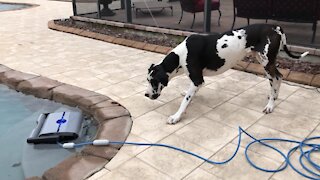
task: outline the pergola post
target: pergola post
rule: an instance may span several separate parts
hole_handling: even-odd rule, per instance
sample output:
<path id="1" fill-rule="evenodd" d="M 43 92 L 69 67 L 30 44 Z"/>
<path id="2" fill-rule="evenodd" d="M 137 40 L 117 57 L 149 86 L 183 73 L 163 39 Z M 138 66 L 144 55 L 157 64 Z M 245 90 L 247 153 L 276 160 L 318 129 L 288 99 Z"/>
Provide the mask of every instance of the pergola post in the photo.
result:
<path id="1" fill-rule="evenodd" d="M 132 13 L 131 0 L 126 0 L 125 3 L 126 14 L 127 20 L 128 23 L 132 23 Z"/>
<path id="2" fill-rule="evenodd" d="M 205 0 L 204 15 L 204 32 L 208 33 L 211 32 L 211 0 Z"/>
<path id="3" fill-rule="evenodd" d="M 76 4 L 76 0 L 72 0 L 73 11 L 73 15 L 76 16 L 77 16 L 77 9 Z"/>

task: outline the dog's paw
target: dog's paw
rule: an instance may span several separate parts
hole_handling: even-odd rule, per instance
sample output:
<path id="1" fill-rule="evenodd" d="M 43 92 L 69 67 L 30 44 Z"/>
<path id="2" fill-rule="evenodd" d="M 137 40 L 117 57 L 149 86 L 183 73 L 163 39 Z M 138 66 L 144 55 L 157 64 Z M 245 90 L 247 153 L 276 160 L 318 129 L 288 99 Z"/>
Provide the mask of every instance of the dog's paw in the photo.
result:
<path id="1" fill-rule="evenodd" d="M 167 121 L 168 124 L 176 124 L 179 120 L 180 122 L 180 117 L 173 115 L 169 117 Z"/>
<path id="2" fill-rule="evenodd" d="M 263 112 L 266 114 L 272 113 L 274 109 L 274 105 L 269 104 L 264 108 Z"/>

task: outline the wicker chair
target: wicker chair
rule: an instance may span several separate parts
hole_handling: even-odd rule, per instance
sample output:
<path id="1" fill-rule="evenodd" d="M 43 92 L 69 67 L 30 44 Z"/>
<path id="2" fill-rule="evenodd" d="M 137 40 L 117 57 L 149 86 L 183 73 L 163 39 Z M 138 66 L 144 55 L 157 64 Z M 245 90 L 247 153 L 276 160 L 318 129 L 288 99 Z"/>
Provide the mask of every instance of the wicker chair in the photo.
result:
<path id="1" fill-rule="evenodd" d="M 183 17 L 183 13 L 184 11 L 186 12 L 193 13 L 193 21 L 191 27 L 192 30 L 194 24 L 195 18 L 196 13 L 200 12 L 204 12 L 205 0 L 180 0 L 181 10 L 181 16 L 179 21 L 179 25 L 180 24 Z M 221 11 L 220 10 L 220 0 L 211 0 L 211 11 L 218 10 L 219 14 L 219 16 L 218 25 L 220 26 Z"/>

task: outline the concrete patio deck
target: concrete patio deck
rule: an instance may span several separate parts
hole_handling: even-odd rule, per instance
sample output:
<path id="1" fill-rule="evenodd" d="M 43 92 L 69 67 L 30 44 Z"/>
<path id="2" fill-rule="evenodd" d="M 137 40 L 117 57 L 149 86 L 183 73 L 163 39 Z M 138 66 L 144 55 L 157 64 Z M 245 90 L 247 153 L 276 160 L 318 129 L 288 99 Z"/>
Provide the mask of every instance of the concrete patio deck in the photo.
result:
<path id="1" fill-rule="evenodd" d="M 72 3 L 41 0 L 22 0 L 26 3 L 32 3 L 41 5 L 34 8 L 17 11 L 0 12 L 0 63 L 17 70 L 29 73 L 38 74 L 66 83 L 74 85 L 103 94 L 117 101 L 127 108 L 133 117 L 133 126 L 127 141 L 162 143 L 174 145 L 194 152 L 213 160 L 221 160 L 229 157 L 236 147 L 237 133 L 237 127 L 241 126 L 258 138 L 269 137 L 277 137 L 300 140 L 310 136 L 320 136 L 320 94 L 313 90 L 282 84 L 276 109 L 272 114 L 266 115 L 262 113 L 269 90 L 269 82 L 264 78 L 232 69 L 221 75 L 205 79 L 206 84 L 195 97 L 182 121 L 175 125 L 166 125 L 166 118 L 176 111 L 182 98 L 180 94 L 189 83 L 186 77 L 175 78 L 164 91 L 158 100 L 151 101 L 143 96 L 145 90 L 147 69 L 151 63 L 155 63 L 161 60 L 164 55 L 107 43 L 74 35 L 48 30 L 47 25 L 49 20 L 68 17 L 72 14 Z M 245 137 L 240 152 L 234 160 L 225 165 L 211 165 L 187 155 L 166 149 L 153 147 L 124 146 L 114 158 L 104 168 L 89 179 L 224 179 L 270 179 L 275 180 L 288 179 L 302 179 L 289 168 L 282 172 L 276 174 L 260 172 L 247 164 L 243 153 L 245 145 L 250 141 Z M 273 169 L 281 166 L 283 160 L 272 152 L 260 147 L 254 147 L 250 153 L 251 157 L 264 167 Z M 275 144 L 283 150 L 293 146 L 289 144 Z M 297 159 L 297 153 L 292 156 Z M 17 2 L 13 0 L 5 0 L 11 2 Z"/>

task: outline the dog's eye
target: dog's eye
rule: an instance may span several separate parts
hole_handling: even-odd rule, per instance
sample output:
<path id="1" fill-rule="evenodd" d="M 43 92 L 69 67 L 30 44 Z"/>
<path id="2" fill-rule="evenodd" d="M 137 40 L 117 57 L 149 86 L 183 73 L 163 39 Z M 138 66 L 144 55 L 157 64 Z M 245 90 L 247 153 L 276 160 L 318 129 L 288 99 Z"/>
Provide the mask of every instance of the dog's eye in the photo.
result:
<path id="1" fill-rule="evenodd" d="M 155 80 L 152 80 L 151 83 L 152 87 L 157 88 L 158 84 L 159 83 Z"/>

